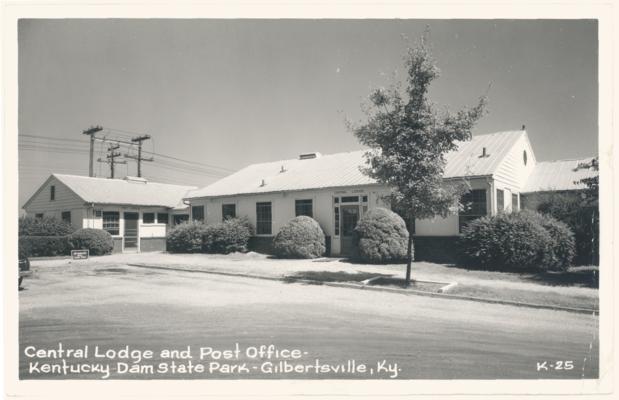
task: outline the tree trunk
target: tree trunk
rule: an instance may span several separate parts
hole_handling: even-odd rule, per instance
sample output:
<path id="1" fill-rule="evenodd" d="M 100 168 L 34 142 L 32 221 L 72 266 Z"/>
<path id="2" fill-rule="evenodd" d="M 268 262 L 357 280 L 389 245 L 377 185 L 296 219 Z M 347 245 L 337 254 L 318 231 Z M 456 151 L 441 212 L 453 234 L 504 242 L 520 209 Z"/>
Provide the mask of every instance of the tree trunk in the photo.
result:
<path id="1" fill-rule="evenodd" d="M 409 233 L 407 253 L 407 262 L 406 277 L 405 282 L 407 286 L 410 285 L 411 279 L 412 254 L 413 238 L 412 227 L 414 223 L 414 217 L 412 217 L 409 222 Z"/>

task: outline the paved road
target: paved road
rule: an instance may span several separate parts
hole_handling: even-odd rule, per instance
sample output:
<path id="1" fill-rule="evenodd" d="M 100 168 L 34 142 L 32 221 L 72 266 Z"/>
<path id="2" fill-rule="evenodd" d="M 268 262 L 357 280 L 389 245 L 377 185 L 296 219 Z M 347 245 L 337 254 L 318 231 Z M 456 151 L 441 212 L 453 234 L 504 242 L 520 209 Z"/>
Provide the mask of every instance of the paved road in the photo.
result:
<path id="1" fill-rule="evenodd" d="M 427 379 L 595 378 L 598 374 L 598 318 L 589 315 L 359 290 L 182 272 L 149 270 L 118 265 L 81 268 L 73 265 L 40 271 L 25 282 L 26 290 L 20 291 L 20 378 L 25 379 L 83 378 L 98 379 L 108 375 L 105 370 L 91 371 L 97 364 L 108 365 L 111 379 L 306 378 L 370 379 L 374 378 Z M 26 348 L 57 349 L 60 341 L 65 348 L 82 349 L 89 346 L 86 359 L 65 356 L 66 365 L 83 368 L 81 374 L 46 373 L 43 368 L 61 368 L 62 359 L 25 357 Z M 153 357 L 132 365 L 132 360 L 94 357 L 95 345 L 101 353 L 125 348 L 154 351 Z M 270 343 L 278 349 L 300 349 L 300 358 L 284 358 L 292 354 L 281 354 L 278 359 L 253 354 L 253 350 Z M 238 342 L 240 355 L 230 360 L 216 360 L 207 355 L 200 359 L 199 348 L 234 349 Z M 164 349 L 186 350 L 189 345 L 193 359 L 164 359 L 160 353 Z M 275 368 L 295 367 L 306 372 L 278 373 Z M 181 373 L 180 363 L 188 369 L 190 360 L 194 373 Z M 135 373 L 120 373 L 125 365 L 133 366 Z M 197 365 L 203 366 L 206 371 L 196 371 Z"/>

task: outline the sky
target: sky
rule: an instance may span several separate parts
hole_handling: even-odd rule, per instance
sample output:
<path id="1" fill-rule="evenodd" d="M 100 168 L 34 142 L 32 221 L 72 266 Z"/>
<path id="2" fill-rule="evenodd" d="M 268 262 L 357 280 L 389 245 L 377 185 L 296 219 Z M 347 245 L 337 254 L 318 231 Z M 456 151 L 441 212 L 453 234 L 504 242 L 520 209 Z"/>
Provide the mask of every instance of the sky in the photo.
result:
<path id="1" fill-rule="evenodd" d="M 407 48 L 429 25 L 434 58 L 442 74 L 429 91 L 431 100 L 453 111 L 472 105 L 488 90 L 488 113 L 473 129 L 474 134 L 520 129 L 525 124 L 538 161 L 594 156 L 598 153 L 597 22 L 593 20 L 223 20 L 196 19 L 180 20 L 119 20 L 24 19 L 19 22 L 19 202 L 21 207 L 52 172 L 88 175 L 88 139 L 81 131 L 97 124 L 104 128 L 98 136 L 129 141 L 131 137 L 147 134 L 153 139 L 144 142 L 144 151 L 155 153 L 153 162 L 142 162 L 143 176 L 153 181 L 204 186 L 249 164 L 293 158 L 302 153 L 317 151 L 325 154 L 362 149 L 345 122 L 364 122 L 363 106 L 372 90 L 405 80 L 403 58 Z M 136 174 L 136 163 L 129 159 L 127 164 L 116 166 L 116 178 Z M 96 143 L 95 159 L 106 159 L 108 143 Z M 95 176 L 109 177 L 109 165 L 95 162 Z M 135 154 L 136 146 L 122 146 L 120 153 Z"/>

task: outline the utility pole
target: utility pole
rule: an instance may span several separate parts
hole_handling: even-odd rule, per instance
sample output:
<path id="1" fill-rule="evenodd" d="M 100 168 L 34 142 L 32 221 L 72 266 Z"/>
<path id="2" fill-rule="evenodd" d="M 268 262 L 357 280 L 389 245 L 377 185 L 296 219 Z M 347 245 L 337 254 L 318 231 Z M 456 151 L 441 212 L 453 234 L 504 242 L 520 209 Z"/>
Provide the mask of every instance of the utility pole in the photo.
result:
<path id="1" fill-rule="evenodd" d="M 115 161 L 115 158 L 120 157 L 121 153 L 114 151 L 120 148 L 119 144 L 114 145 L 109 145 L 108 150 L 107 160 L 103 160 L 99 158 L 97 161 L 110 164 L 110 168 L 111 174 L 110 178 L 113 179 L 115 176 L 115 164 L 126 164 L 126 161 Z"/>
<path id="2" fill-rule="evenodd" d="M 138 153 L 137 157 L 129 154 L 125 154 L 125 157 L 128 158 L 137 160 L 137 176 L 141 178 L 141 161 L 151 161 L 155 160 L 151 157 L 147 158 L 142 157 L 142 142 L 151 138 L 151 135 L 143 135 L 130 139 L 134 143 L 138 142 Z"/>
<path id="3" fill-rule="evenodd" d="M 91 136 L 90 137 L 90 141 L 89 164 L 89 177 L 93 177 L 94 175 L 93 164 L 94 148 L 95 134 L 103 129 L 101 126 L 91 126 L 91 127 L 83 131 L 83 134 Z"/>

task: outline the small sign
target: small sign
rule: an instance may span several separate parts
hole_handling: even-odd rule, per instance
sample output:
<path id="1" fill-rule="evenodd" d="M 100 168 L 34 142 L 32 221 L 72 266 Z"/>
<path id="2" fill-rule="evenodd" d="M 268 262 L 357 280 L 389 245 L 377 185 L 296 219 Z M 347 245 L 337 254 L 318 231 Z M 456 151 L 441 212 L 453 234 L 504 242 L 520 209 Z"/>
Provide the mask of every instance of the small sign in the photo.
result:
<path id="1" fill-rule="evenodd" d="M 73 250 L 71 251 L 71 255 L 73 260 L 77 260 L 88 259 L 89 257 L 89 250 L 85 249 L 87 250 Z"/>

